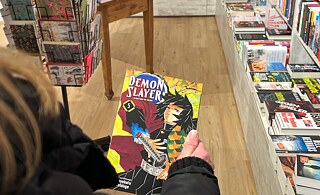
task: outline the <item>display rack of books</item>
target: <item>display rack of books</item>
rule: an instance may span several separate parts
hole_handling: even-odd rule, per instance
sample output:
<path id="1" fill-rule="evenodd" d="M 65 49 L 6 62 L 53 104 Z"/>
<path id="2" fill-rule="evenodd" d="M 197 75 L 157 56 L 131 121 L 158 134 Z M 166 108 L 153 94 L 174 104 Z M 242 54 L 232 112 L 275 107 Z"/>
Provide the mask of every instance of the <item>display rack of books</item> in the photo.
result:
<path id="1" fill-rule="evenodd" d="M 21 50 L 35 56 L 41 55 L 41 50 L 39 50 L 40 42 L 40 37 L 37 29 L 37 25 L 35 16 L 33 8 L 34 4 L 32 0 L 1 0 L 2 8 L 0 11 L 2 17 L 4 21 L 4 27 L 3 29 L 9 44 L 7 46 Z"/>
<path id="2" fill-rule="evenodd" d="M 320 194 L 320 119 L 319 115 L 320 101 L 320 74 L 319 61 L 315 53 L 318 48 L 317 41 L 319 37 L 316 25 L 320 17 L 317 3 L 306 2 L 302 0 L 293 1 L 267 1 L 266 10 L 266 16 L 260 16 L 252 4 L 247 3 L 227 4 L 223 2 L 217 2 L 217 8 L 216 19 L 230 75 L 233 90 L 239 113 L 244 135 L 247 145 L 254 177 L 258 194 L 266 195 L 275 194 L 303 194 L 307 195 Z M 301 25 L 305 25 L 302 31 L 297 30 Z M 239 24 L 247 26 L 239 29 Z M 300 16 L 300 9 L 307 9 L 302 11 Z M 278 37 L 273 35 L 279 33 Z M 306 13 L 305 17 L 302 13 Z"/>
<path id="3" fill-rule="evenodd" d="M 292 44 L 295 48 L 292 53 L 292 59 L 289 60 L 292 62 L 298 61 L 299 64 L 302 59 L 304 63 L 314 63 L 318 66 L 320 65 L 319 61 L 320 57 L 318 49 L 318 45 L 320 29 L 320 14 L 319 16 L 320 6 L 319 1 L 315 0 L 287 0 L 283 1 L 270 1 L 270 4 L 277 9 L 278 13 L 287 21 L 291 24 L 292 28 Z"/>
<path id="4" fill-rule="evenodd" d="M 1 0 L 3 7 L 0 11 L 5 23 L 4 31 L 9 43 L 8 46 L 22 50 L 33 55 L 44 56 L 46 69 L 55 86 L 82 86 L 88 82 L 101 60 L 102 42 L 100 35 L 100 27 L 101 15 L 97 13 L 97 0 L 84 0 L 80 1 L 68 0 Z"/>
<path id="5" fill-rule="evenodd" d="M 35 8 L 39 26 L 39 30 L 42 41 L 41 48 L 44 52 L 46 59 L 46 63 L 49 74 L 55 85 L 64 86 L 81 86 L 88 82 L 90 78 L 100 61 L 101 57 L 101 53 L 102 41 L 100 37 L 100 22 L 101 18 L 100 14 L 97 14 L 97 4 L 96 0 L 81 1 L 63 0 L 35 0 Z"/>

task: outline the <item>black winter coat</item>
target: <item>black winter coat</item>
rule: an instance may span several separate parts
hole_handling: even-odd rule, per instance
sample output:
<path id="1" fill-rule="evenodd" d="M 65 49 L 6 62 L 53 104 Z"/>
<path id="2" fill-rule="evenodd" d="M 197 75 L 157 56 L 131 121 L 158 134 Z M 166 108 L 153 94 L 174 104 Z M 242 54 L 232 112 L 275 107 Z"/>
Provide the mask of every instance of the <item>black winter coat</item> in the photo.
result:
<path id="1" fill-rule="evenodd" d="M 17 87 L 20 89 L 22 95 L 34 114 L 35 117 L 38 121 L 42 136 L 42 160 L 36 173 L 31 182 L 27 185 L 25 190 L 18 194 L 29 195 L 83 195 L 90 194 L 97 189 L 115 186 L 118 184 L 118 177 L 114 169 L 108 160 L 104 156 L 102 150 L 87 136 L 86 136 L 78 126 L 71 124 L 67 118 L 63 107 L 61 105 L 60 114 L 56 117 L 49 117 L 41 118 L 39 114 L 39 96 L 36 95 L 36 91 L 27 81 L 20 79 L 14 79 Z M 23 167 L 18 171 L 23 172 Z"/>

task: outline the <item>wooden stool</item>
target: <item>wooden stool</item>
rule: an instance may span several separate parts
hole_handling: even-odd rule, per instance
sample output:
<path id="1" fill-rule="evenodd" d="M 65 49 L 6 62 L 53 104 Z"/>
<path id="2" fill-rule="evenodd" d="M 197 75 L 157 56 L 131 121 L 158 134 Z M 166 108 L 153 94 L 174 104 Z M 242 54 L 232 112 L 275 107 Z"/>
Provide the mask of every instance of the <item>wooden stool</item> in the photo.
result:
<path id="1" fill-rule="evenodd" d="M 143 12 L 144 32 L 145 44 L 146 66 L 146 71 L 153 74 L 153 0 L 102 0 L 102 1 L 98 8 L 102 15 L 102 28 L 101 32 L 103 37 L 102 62 L 103 73 L 105 89 L 105 95 L 109 100 L 113 97 L 114 93 L 112 89 L 112 82 L 111 61 L 110 38 L 109 27 L 109 23 L 113 22 L 120 19 L 126 18 L 130 16 L 138 13 Z"/>

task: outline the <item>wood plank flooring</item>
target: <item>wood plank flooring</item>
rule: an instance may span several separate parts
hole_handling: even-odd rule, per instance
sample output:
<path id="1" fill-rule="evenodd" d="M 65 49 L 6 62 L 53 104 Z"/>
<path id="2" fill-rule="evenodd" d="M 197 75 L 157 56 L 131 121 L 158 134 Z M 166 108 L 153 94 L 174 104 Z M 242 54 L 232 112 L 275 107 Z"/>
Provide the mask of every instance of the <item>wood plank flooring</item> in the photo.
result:
<path id="1" fill-rule="evenodd" d="M 173 17 L 169 18 L 155 18 L 154 23 L 155 39 L 154 46 L 154 65 L 155 73 L 204 83 L 198 128 L 201 138 L 210 152 L 215 166 L 215 172 L 218 177 L 222 195 L 257 195 L 248 154 L 242 131 L 237 108 L 233 95 L 226 63 L 214 17 Z M 110 27 L 113 82 L 115 96 L 110 102 L 104 95 L 101 66 L 97 69 L 89 83 L 81 88 L 68 88 L 68 95 L 72 122 L 80 126 L 91 138 L 96 139 L 111 134 L 117 110 L 119 98 L 126 69 L 131 68 L 144 71 L 145 62 L 142 18 L 129 18 L 112 23 Z M 104 190 L 109 194 L 125 194 L 109 190 Z"/>

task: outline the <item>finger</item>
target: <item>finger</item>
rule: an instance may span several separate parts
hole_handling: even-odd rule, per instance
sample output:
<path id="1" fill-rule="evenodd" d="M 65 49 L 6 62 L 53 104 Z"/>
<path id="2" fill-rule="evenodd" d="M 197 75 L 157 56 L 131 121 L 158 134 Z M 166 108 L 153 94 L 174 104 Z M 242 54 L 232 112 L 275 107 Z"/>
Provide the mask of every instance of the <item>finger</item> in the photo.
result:
<path id="1" fill-rule="evenodd" d="M 207 150 L 202 142 L 200 140 L 200 144 L 199 142 L 198 146 L 192 154 L 192 156 L 194 156 L 202 159 L 206 161 L 213 167 L 213 164 L 210 158 L 210 156 Z"/>
<path id="2" fill-rule="evenodd" d="M 188 135 L 184 144 L 184 147 L 181 153 L 178 158 L 179 159 L 189 156 L 194 152 L 197 147 L 199 143 L 199 139 L 198 132 L 195 130 L 191 130 Z"/>

